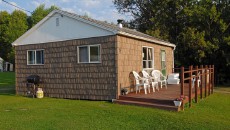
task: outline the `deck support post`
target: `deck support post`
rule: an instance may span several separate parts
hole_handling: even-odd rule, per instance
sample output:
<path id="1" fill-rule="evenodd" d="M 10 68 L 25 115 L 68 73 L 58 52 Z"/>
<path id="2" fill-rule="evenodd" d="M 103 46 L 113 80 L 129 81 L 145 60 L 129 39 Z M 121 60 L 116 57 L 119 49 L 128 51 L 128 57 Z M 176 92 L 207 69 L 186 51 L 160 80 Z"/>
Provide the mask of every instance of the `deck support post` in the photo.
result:
<path id="1" fill-rule="evenodd" d="M 193 65 L 189 66 L 189 107 L 193 106 L 192 105 L 191 102 L 192 104 L 192 72 L 193 66 L 191 66 Z"/>
<path id="2" fill-rule="evenodd" d="M 207 73 L 208 71 L 207 72 L 207 68 L 208 70 L 207 65 L 205 65 L 205 99 L 207 96 Z"/>
<path id="3" fill-rule="evenodd" d="M 200 90 L 200 99 L 204 98 L 203 97 L 203 65 L 200 66 L 201 70 L 200 74 L 201 78 L 200 76 L 201 81 Z"/>
<path id="4" fill-rule="evenodd" d="M 209 65 L 208 70 L 209 70 L 208 73 L 209 77 L 208 75 L 208 95 L 212 94 L 211 93 L 211 81 L 212 73 L 212 69 L 211 65 Z"/>
<path id="5" fill-rule="evenodd" d="M 196 66 L 195 69 L 195 101 L 197 104 L 198 100 L 198 93 L 197 95 L 198 91 L 197 92 L 198 89 L 198 77 L 199 79 L 198 74 L 198 66 Z"/>
<path id="6" fill-rule="evenodd" d="M 181 70 L 181 95 L 184 95 L 184 67 L 182 65 Z"/>

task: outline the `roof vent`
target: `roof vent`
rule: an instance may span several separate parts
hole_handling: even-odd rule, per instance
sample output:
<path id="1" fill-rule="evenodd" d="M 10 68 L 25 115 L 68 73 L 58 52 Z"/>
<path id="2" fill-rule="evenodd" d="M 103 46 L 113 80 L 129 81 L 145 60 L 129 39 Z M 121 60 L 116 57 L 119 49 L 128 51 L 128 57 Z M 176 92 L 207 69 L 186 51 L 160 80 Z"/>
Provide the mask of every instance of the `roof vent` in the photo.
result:
<path id="1" fill-rule="evenodd" d="M 118 23 L 118 27 L 121 28 L 124 26 L 122 24 L 123 20 L 122 19 L 118 19 L 117 21 Z"/>

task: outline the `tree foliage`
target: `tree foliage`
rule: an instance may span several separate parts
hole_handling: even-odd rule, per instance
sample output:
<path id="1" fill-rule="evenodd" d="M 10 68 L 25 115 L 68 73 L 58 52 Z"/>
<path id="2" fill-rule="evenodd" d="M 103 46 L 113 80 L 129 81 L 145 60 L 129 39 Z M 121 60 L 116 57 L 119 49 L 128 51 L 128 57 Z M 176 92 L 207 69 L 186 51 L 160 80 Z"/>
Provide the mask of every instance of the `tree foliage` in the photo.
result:
<path id="1" fill-rule="evenodd" d="M 51 6 L 50 8 L 45 8 L 45 4 L 42 4 L 36 8 L 33 12 L 31 16 L 31 17 L 28 18 L 28 19 L 29 26 L 30 28 L 36 24 L 46 16 L 52 11 L 56 9 L 60 9 L 59 8 L 55 6 Z"/>
<path id="2" fill-rule="evenodd" d="M 114 0 L 114 3 L 120 13 L 130 13 L 133 15 L 134 19 L 130 21 L 131 26 L 138 30 L 153 36 L 167 40 L 177 45 L 175 53 L 175 62 L 176 66 L 180 66 L 208 64 L 215 64 L 216 73 L 216 80 L 220 83 L 228 82 L 230 75 L 230 26 L 230 0 Z"/>

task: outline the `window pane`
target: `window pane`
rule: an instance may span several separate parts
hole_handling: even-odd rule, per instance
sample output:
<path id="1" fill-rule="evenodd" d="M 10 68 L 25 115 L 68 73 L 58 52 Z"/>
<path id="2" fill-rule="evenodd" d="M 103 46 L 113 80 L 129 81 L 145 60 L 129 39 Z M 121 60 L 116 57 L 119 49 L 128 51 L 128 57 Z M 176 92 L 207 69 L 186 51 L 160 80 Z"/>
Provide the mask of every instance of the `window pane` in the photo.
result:
<path id="1" fill-rule="evenodd" d="M 148 68 L 152 68 L 152 61 L 148 61 Z"/>
<path id="2" fill-rule="evenodd" d="M 163 51 L 161 52 L 162 56 L 162 61 L 165 61 L 165 55 L 166 57 L 165 52 L 166 51 Z"/>
<path id="3" fill-rule="evenodd" d="M 147 68 L 147 64 L 145 63 L 148 61 L 143 61 L 143 68 Z"/>
<path id="4" fill-rule="evenodd" d="M 40 51 L 36 51 L 36 64 L 44 64 L 44 51 L 42 50 L 38 50 Z"/>
<path id="5" fill-rule="evenodd" d="M 93 62 L 98 61 L 99 63 L 100 59 L 100 46 L 91 46 L 90 49 L 90 62 Z"/>
<path id="6" fill-rule="evenodd" d="M 79 62 L 89 62 L 88 59 L 89 59 L 87 46 L 85 47 L 79 47 Z"/>
<path id="7" fill-rule="evenodd" d="M 143 60 L 147 60 L 147 48 L 143 47 L 143 55 L 142 53 Z"/>
<path id="8" fill-rule="evenodd" d="M 28 59 L 28 64 L 35 64 L 35 51 L 28 51 L 28 58 L 27 61 Z"/>
<path id="9" fill-rule="evenodd" d="M 153 59 L 152 54 L 152 48 L 148 48 L 148 60 L 152 60 Z"/>

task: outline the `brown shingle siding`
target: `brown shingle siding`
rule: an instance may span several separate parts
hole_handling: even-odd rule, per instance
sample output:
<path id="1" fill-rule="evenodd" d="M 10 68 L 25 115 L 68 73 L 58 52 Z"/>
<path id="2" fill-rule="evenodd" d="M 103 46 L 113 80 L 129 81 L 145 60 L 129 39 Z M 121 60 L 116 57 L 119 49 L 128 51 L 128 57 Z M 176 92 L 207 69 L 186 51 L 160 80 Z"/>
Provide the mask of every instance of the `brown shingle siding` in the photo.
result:
<path id="1" fill-rule="evenodd" d="M 154 48 L 154 69 L 161 69 L 160 54 L 161 49 L 165 50 L 166 52 L 167 72 L 167 74 L 171 73 L 172 67 L 173 66 L 172 63 L 173 58 L 172 54 L 173 48 L 171 47 L 161 45 L 132 38 L 124 36 L 118 35 L 117 38 L 117 58 L 116 58 L 118 66 L 117 68 L 118 70 L 118 83 L 119 87 L 118 88 L 118 93 L 120 88 L 121 87 L 128 87 L 130 86 L 129 79 L 129 73 L 133 71 L 135 71 L 140 72 L 142 69 L 142 48 L 143 46 L 152 47 Z"/>
<path id="2" fill-rule="evenodd" d="M 115 36 L 108 36 L 104 37 L 91 38 L 78 40 L 73 40 L 57 42 L 19 46 L 16 47 L 16 85 L 18 94 L 24 95 L 26 92 L 26 78 L 30 75 L 36 74 L 40 76 L 44 82 L 44 88 L 43 88 L 45 96 L 63 98 L 83 99 L 98 100 L 111 100 L 112 98 L 116 98 L 116 92 L 115 55 Z M 77 46 L 82 45 L 92 45 L 95 44 L 101 44 L 101 63 L 89 63 L 83 64 L 77 62 Z M 27 50 L 33 50 L 35 49 L 44 49 L 45 65 L 27 65 Z"/>

